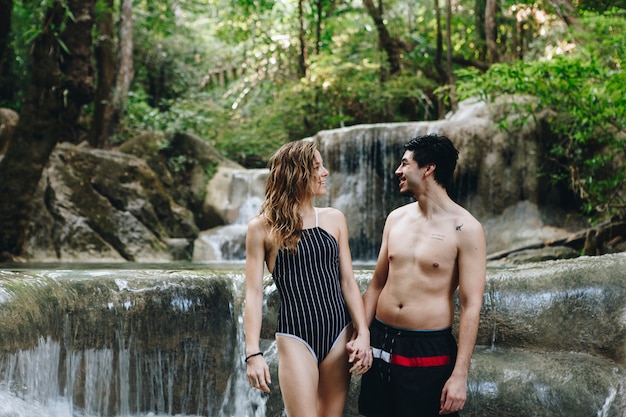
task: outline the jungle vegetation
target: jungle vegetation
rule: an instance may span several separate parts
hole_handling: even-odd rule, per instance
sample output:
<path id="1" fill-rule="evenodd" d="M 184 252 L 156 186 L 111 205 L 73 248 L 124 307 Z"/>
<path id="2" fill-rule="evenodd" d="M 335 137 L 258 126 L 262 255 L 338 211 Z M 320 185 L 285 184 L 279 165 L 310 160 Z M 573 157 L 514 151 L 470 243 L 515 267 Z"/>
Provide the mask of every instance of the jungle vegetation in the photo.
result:
<path id="1" fill-rule="evenodd" d="M 88 142 L 91 147 L 109 149 L 145 131 L 192 133 L 210 142 L 221 154 L 247 167 L 264 167 L 269 156 L 280 144 L 312 135 L 321 130 L 356 124 L 440 119 L 461 100 L 476 96 L 488 101 L 504 94 L 534 96 L 517 110 L 532 117 L 549 112 L 552 162 L 543 173 L 549 180 L 566 184 L 579 199 L 580 209 L 593 221 L 624 216 L 626 168 L 626 2 L 622 0 L 558 0 L 551 2 L 528 0 L 126 0 L 0 0 L 0 107 L 14 110 L 21 116 L 0 164 L 0 252 L 18 254 L 22 251 L 32 193 L 48 158 L 58 141 Z"/>

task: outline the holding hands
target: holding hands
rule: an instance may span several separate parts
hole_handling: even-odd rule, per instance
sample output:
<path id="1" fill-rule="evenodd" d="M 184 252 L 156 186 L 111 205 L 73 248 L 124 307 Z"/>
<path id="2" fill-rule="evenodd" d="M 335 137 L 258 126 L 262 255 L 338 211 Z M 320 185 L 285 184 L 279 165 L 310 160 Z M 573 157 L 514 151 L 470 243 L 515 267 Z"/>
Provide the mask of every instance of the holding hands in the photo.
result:
<path id="1" fill-rule="evenodd" d="M 346 346 L 349 356 L 349 361 L 352 365 L 350 372 L 355 372 L 354 376 L 361 376 L 371 368 L 373 360 L 372 350 L 369 344 L 369 335 L 359 335 L 348 342 Z"/>

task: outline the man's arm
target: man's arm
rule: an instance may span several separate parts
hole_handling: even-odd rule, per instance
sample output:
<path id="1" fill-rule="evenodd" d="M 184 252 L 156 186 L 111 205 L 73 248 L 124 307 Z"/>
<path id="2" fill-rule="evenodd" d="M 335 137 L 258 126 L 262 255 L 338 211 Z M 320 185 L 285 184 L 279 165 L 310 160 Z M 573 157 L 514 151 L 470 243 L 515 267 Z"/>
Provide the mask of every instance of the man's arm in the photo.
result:
<path id="1" fill-rule="evenodd" d="M 464 228 L 460 237 L 458 260 L 459 270 L 459 295 L 460 307 L 458 345 L 457 359 L 453 371 L 442 392 L 440 414 L 448 414 L 462 409 L 465 403 L 467 392 L 467 382 L 471 358 L 475 346 L 478 330 L 486 278 L 486 244 L 483 229 L 479 222 L 474 220 L 471 227 Z"/>
<path id="2" fill-rule="evenodd" d="M 363 297 L 365 312 L 365 316 L 368 324 L 371 323 L 376 313 L 378 299 L 381 292 L 387 281 L 389 268 L 388 248 L 389 222 L 389 216 L 384 227 L 381 245 L 374 273 L 365 293 Z"/>

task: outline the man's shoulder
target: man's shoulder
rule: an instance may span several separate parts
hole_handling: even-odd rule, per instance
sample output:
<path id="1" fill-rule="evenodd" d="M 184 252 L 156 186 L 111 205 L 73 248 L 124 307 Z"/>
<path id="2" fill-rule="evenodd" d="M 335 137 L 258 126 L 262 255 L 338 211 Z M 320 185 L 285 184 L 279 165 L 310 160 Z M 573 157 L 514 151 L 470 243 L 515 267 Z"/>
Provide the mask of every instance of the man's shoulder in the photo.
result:
<path id="1" fill-rule="evenodd" d="M 417 212 L 417 202 L 413 202 L 401 206 L 396 208 L 389 213 L 386 220 L 387 223 L 394 223 L 400 221 L 408 216 L 414 216 Z"/>
<path id="2" fill-rule="evenodd" d="M 459 205 L 458 208 L 458 212 L 456 216 L 458 220 L 457 221 L 465 225 L 469 228 L 482 228 L 480 221 L 468 210 L 463 207 Z"/>
<path id="3" fill-rule="evenodd" d="M 400 216 L 407 213 L 411 213 L 415 212 L 418 203 L 416 202 L 411 202 L 396 208 L 389 213 L 389 216 Z"/>

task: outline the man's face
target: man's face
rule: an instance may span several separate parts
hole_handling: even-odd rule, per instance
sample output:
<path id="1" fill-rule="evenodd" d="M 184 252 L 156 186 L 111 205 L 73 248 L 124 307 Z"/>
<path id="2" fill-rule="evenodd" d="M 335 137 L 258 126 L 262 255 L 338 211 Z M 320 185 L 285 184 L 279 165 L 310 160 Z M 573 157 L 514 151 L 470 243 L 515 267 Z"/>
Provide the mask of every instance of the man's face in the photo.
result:
<path id="1" fill-rule="evenodd" d="M 419 170 L 417 163 L 413 158 L 413 152 L 406 150 L 403 155 L 400 164 L 395 171 L 395 175 L 399 178 L 399 184 L 400 194 L 404 196 L 415 196 L 414 188 L 419 184 Z"/>

